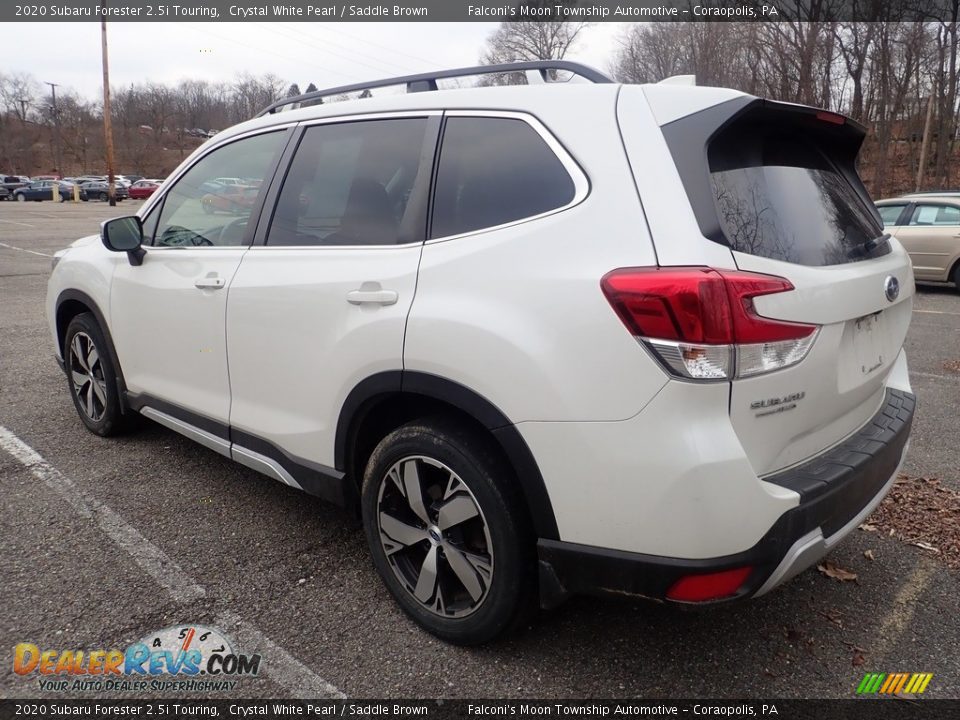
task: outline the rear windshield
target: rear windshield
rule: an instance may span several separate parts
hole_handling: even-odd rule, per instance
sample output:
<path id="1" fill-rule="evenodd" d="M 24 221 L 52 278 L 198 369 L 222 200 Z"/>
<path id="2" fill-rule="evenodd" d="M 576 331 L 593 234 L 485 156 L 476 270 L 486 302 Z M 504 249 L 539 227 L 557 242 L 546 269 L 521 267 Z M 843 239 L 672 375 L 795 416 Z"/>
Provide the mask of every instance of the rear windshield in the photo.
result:
<path id="1" fill-rule="evenodd" d="M 740 252 L 808 266 L 834 265 L 862 260 L 888 253 L 890 249 L 881 227 L 864 200 L 847 178 L 815 142 L 793 137 L 736 133 L 711 144 L 709 155 L 711 184 L 722 230 L 731 247 Z"/>

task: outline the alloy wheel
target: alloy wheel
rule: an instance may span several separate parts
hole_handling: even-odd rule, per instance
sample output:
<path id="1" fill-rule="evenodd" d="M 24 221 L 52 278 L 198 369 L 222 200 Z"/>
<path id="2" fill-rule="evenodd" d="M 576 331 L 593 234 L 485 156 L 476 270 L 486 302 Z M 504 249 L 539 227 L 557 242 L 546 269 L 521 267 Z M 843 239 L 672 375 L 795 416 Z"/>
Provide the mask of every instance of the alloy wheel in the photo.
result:
<path id="1" fill-rule="evenodd" d="M 70 375 L 71 384 L 79 406 L 91 421 L 97 422 L 103 417 L 106 407 L 106 383 L 99 353 L 91 337 L 86 332 L 77 332 L 73 337 L 68 355 L 68 371 Z"/>
<path id="2" fill-rule="evenodd" d="M 476 611 L 486 598 L 494 572 L 494 555 L 488 526 L 478 502 L 469 488 L 453 470 L 438 460 L 423 456 L 408 456 L 393 464 L 381 481 L 378 499 L 377 523 L 380 541 L 388 562 L 402 585 L 424 608 L 441 617 L 462 618 Z"/>

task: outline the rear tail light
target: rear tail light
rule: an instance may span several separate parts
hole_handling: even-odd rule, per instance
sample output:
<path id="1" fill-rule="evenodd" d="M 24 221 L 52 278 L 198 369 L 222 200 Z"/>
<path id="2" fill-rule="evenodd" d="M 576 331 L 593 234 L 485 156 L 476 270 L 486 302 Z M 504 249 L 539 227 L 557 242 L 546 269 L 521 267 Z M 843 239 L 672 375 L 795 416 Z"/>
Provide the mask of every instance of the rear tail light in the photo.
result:
<path id="1" fill-rule="evenodd" d="M 669 371 L 678 376 L 703 381 L 719 381 L 752 376 L 781 369 L 797 363 L 805 357 L 816 337 L 818 326 L 781 321 L 759 316 L 754 306 L 753 297 L 793 290 L 792 284 L 784 278 L 745 272 L 698 267 L 626 268 L 610 272 L 601 280 L 601 289 L 624 324 L 638 340 L 646 345 Z"/>

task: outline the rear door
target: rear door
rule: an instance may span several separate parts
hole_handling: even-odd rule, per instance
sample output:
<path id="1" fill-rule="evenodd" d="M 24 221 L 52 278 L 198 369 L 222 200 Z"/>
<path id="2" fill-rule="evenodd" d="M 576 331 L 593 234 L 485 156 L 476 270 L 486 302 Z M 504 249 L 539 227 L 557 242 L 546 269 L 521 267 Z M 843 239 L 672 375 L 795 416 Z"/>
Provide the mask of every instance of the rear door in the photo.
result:
<path id="1" fill-rule="evenodd" d="M 293 456 L 295 465 L 334 465 L 334 438 L 339 412 L 348 393 L 363 379 L 382 371 L 401 371 L 406 318 L 413 299 L 426 224 L 430 177 L 441 113 L 420 112 L 383 118 L 322 121 L 306 126 L 278 193 L 272 217 L 264 216 L 256 243 L 244 257 L 230 290 L 227 334 L 233 401 L 230 420 L 234 442 L 243 448 L 267 455 L 299 477 L 285 457 Z"/>
<path id="2" fill-rule="evenodd" d="M 898 362 L 906 375 L 901 350 L 911 317 L 914 282 L 909 257 L 897 241 L 889 239 L 853 165 L 865 131 L 842 116 L 799 106 L 742 98 L 672 122 L 663 128 L 706 244 L 727 247 L 738 270 L 785 278 L 794 289 L 744 300 L 760 316 L 819 327 L 802 360 L 784 367 L 775 342 L 737 346 L 738 373 L 731 383 L 730 416 L 736 431 L 758 475 L 769 474 L 806 459 L 837 443 L 864 424 L 879 408 Z M 695 250 L 685 262 L 702 266 Z M 658 250 L 669 238 L 655 235 Z"/>
<path id="3" fill-rule="evenodd" d="M 922 201 L 916 203 L 905 222 L 891 231 L 910 254 L 917 280 L 945 281 L 950 280 L 949 273 L 960 254 L 960 203 L 956 204 L 941 202 Z"/>

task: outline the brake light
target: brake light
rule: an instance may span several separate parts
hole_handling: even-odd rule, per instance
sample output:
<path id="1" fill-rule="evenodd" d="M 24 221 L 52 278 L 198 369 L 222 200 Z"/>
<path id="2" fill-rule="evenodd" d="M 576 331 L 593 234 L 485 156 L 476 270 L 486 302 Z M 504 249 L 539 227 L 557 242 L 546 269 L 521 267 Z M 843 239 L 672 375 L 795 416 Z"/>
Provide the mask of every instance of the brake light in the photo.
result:
<path id="1" fill-rule="evenodd" d="M 720 599 L 734 595 L 747 580 L 752 571 L 752 567 L 747 566 L 713 573 L 697 575 L 690 575 L 683 577 L 674 583 L 668 591 L 666 597 L 671 600 L 689 602 L 701 602 Z"/>
<path id="2" fill-rule="evenodd" d="M 650 348 L 666 368 L 676 375 L 696 380 L 724 380 L 769 372 L 795 364 L 805 357 L 816 336 L 817 326 L 782 321 L 759 316 L 753 302 L 754 297 L 793 290 L 793 285 L 784 278 L 753 273 L 700 267 L 626 268 L 610 272 L 601 280 L 601 289 L 620 319 L 636 338 Z"/>
<path id="3" fill-rule="evenodd" d="M 846 118 L 842 115 L 826 111 L 818 111 L 816 114 L 816 119 L 833 124 L 842 125 L 846 123 Z"/>

